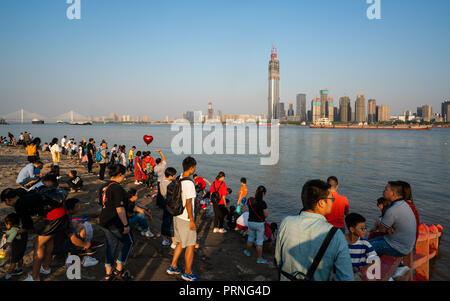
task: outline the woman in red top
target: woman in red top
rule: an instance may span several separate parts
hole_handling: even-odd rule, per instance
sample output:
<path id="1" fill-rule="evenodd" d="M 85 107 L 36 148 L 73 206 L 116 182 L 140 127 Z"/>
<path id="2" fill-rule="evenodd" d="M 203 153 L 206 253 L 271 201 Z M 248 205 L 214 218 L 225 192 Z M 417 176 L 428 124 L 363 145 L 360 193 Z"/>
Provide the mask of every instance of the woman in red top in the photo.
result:
<path id="1" fill-rule="evenodd" d="M 224 218 L 226 214 L 227 210 L 225 206 L 226 206 L 226 202 L 225 198 L 227 194 L 227 187 L 225 181 L 224 183 L 225 175 L 221 170 L 216 178 L 216 180 L 211 184 L 210 195 L 217 191 L 220 197 L 220 201 L 216 204 L 212 203 L 214 210 L 214 228 L 213 233 L 224 233 L 228 232 L 224 229 Z"/>
<path id="2" fill-rule="evenodd" d="M 135 160 L 134 163 L 134 171 L 135 183 L 136 185 L 141 184 L 142 184 L 143 176 L 143 172 L 141 166 L 141 160 L 140 155 L 141 157 L 141 153 L 139 150 L 136 154 Z"/>

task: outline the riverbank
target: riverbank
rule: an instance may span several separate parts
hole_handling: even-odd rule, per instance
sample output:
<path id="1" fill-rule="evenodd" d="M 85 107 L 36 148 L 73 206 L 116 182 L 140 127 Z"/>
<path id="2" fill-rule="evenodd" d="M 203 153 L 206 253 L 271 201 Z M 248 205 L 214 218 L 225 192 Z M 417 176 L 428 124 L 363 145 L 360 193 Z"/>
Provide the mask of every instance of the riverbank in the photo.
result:
<path id="1" fill-rule="evenodd" d="M 256 264 L 256 255 L 247 258 L 242 252 L 246 242 L 246 238 L 233 231 L 223 234 L 212 232 L 213 214 L 208 210 L 203 219 L 199 217 L 198 228 L 198 235 L 200 242 L 200 248 L 195 251 L 193 269 L 202 280 L 221 281 L 262 281 L 277 280 L 277 271 L 273 263 L 274 243 L 268 243 L 264 245 L 264 257 L 268 260 L 268 264 Z M 150 239 L 142 237 L 139 231 L 133 231 L 135 242 L 127 267 L 135 277 L 135 280 L 146 281 L 180 281 L 181 277 L 167 275 L 165 271 L 170 264 L 172 259 L 173 251 L 170 247 L 161 245 L 162 238 L 158 235 Z M 60 164 L 61 172 L 60 187 L 67 187 L 68 172 L 74 168 L 85 182 L 83 191 L 78 193 L 69 193 L 69 197 L 74 197 L 80 199 L 80 212 L 73 218 L 86 217 L 93 224 L 95 241 L 105 242 L 103 232 L 97 227 L 100 210 L 97 201 L 98 190 L 103 182 L 99 180 L 97 175 L 88 175 L 86 167 L 80 164 L 78 159 L 71 159 L 63 155 Z M 0 191 L 8 187 L 16 189 L 20 186 L 15 183 L 18 172 L 28 163 L 25 150 L 21 147 L 12 147 L 0 146 Z M 147 192 L 144 187 L 135 185 L 133 174 L 128 172 L 123 184 L 126 189 L 137 187 L 139 194 L 139 202 L 149 207 L 154 215 L 150 225 L 150 230 L 155 234 L 160 233 L 162 210 L 158 208 L 152 198 L 146 195 L 153 195 L 156 191 Z M 98 281 L 102 280 L 105 272 L 104 267 L 105 247 L 101 247 L 93 257 L 100 261 L 97 265 L 89 267 L 82 267 L 81 274 L 82 280 Z M 41 279 L 45 281 L 62 281 L 67 280 L 64 259 L 51 262 L 52 273 L 47 276 L 42 275 Z M 31 270 L 34 234 L 29 236 L 26 254 L 24 258 L 24 274 L 13 278 L 13 280 L 23 280 Z M 49 152 L 40 152 L 41 160 L 44 164 L 44 174 L 48 171 L 51 164 L 51 157 Z M 2 203 L 0 207 L 0 216 L 2 224 L 5 216 L 15 210 Z M 180 258 L 179 266 L 184 268 L 184 258 Z M 98 175 L 98 165 L 95 163 L 93 171 Z M 1 278 L 4 273 L 5 267 L 1 267 Z"/>

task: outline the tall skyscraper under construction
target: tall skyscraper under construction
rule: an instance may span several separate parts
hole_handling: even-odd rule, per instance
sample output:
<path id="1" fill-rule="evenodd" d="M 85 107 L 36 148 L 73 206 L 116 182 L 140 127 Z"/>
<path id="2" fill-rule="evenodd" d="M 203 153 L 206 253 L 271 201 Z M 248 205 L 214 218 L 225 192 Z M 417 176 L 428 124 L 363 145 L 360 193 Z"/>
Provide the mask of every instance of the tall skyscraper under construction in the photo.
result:
<path id="1" fill-rule="evenodd" d="M 280 91 L 280 68 L 279 61 L 277 58 L 276 48 L 272 47 L 271 55 L 271 59 L 269 63 L 269 76 L 268 81 L 269 79 L 268 96 L 268 113 L 267 118 L 270 123 L 270 119 L 279 119 L 279 115 Z"/>

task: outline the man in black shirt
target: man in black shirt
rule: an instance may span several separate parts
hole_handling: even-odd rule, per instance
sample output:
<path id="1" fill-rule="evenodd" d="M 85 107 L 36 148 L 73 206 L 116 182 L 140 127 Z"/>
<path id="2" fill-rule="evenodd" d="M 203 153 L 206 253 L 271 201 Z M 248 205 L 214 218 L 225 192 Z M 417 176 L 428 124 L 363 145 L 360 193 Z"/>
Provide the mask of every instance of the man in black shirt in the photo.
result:
<path id="1" fill-rule="evenodd" d="M 88 166 L 88 174 L 91 174 L 92 172 L 92 167 L 94 162 L 95 154 L 96 156 L 96 151 L 95 142 L 93 138 L 89 138 L 89 143 L 87 147 Z"/>
<path id="2" fill-rule="evenodd" d="M 34 229 L 37 234 L 33 259 L 33 268 L 32 275 L 29 275 L 26 280 L 40 280 L 40 273 L 48 275 L 51 271 L 49 266 L 53 248 L 53 237 L 60 231 L 64 230 L 68 221 L 66 211 L 60 202 L 45 196 L 37 192 L 26 192 L 22 189 L 15 189 L 7 188 L 1 192 L 1 201 L 7 205 L 14 208 L 16 212 L 20 217 L 22 222 L 22 232 L 27 232 Z M 40 218 L 38 222 L 34 223 L 32 217 L 38 215 Z"/>

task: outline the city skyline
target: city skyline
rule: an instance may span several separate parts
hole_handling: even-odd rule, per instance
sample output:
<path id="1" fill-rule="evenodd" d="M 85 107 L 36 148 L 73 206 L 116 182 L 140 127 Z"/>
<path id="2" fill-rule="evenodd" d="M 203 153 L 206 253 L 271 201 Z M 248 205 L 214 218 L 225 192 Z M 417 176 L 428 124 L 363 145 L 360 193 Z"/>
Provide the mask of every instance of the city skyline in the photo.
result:
<path id="1" fill-rule="evenodd" d="M 81 20 L 67 20 L 65 12 L 68 5 L 63 1 L 42 1 L 39 6 L 31 6 L 24 0 L 5 0 L 0 3 L 0 24 L 11 29 L 4 33 L 0 50 L 0 89 L 1 115 L 12 112 L 22 107 L 46 116 L 54 116 L 72 109 L 84 115 L 107 115 L 114 112 L 120 115 L 150 115 L 153 120 L 164 120 L 166 115 L 173 117 L 182 115 L 184 111 L 203 109 L 205 103 L 212 101 L 221 111 L 231 114 L 256 114 L 267 113 L 267 55 L 271 45 L 276 45 L 283 72 L 280 87 L 280 102 L 287 104 L 295 100 L 298 93 L 307 94 L 307 103 L 325 87 L 329 90 L 336 106 L 340 97 L 349 96 L 352 103 L 358 94 L 364 94 L 367 99 L 376 99 L 378 103 L 389 104 L 393 115 L 430 103 L 435 112 L 450 95 L 446 71 L 450 65 L 448 50 L 450 43 L 448 32 L 450 22 L 444 13 L 450 6 L 447 0 L 428 3 L 410 0 L 406 6 L 399 1 L 382 1 L 383 20 L 368 20 L 365 14 L 368 5 L 363 1 L 344 3 L 323 0 L 306 2 L 280 1 L 276 10 L 269 6 L 269 1 L 213 3 L 197 1 L 167 4 L 150 1 L 133 1 L 111 5 L 108 1 L 82 2 Z M 327 22 L 317 23 L 316 18 L 327 15 Z M 319 47 L 325 41 L 330 47 Z"/>

